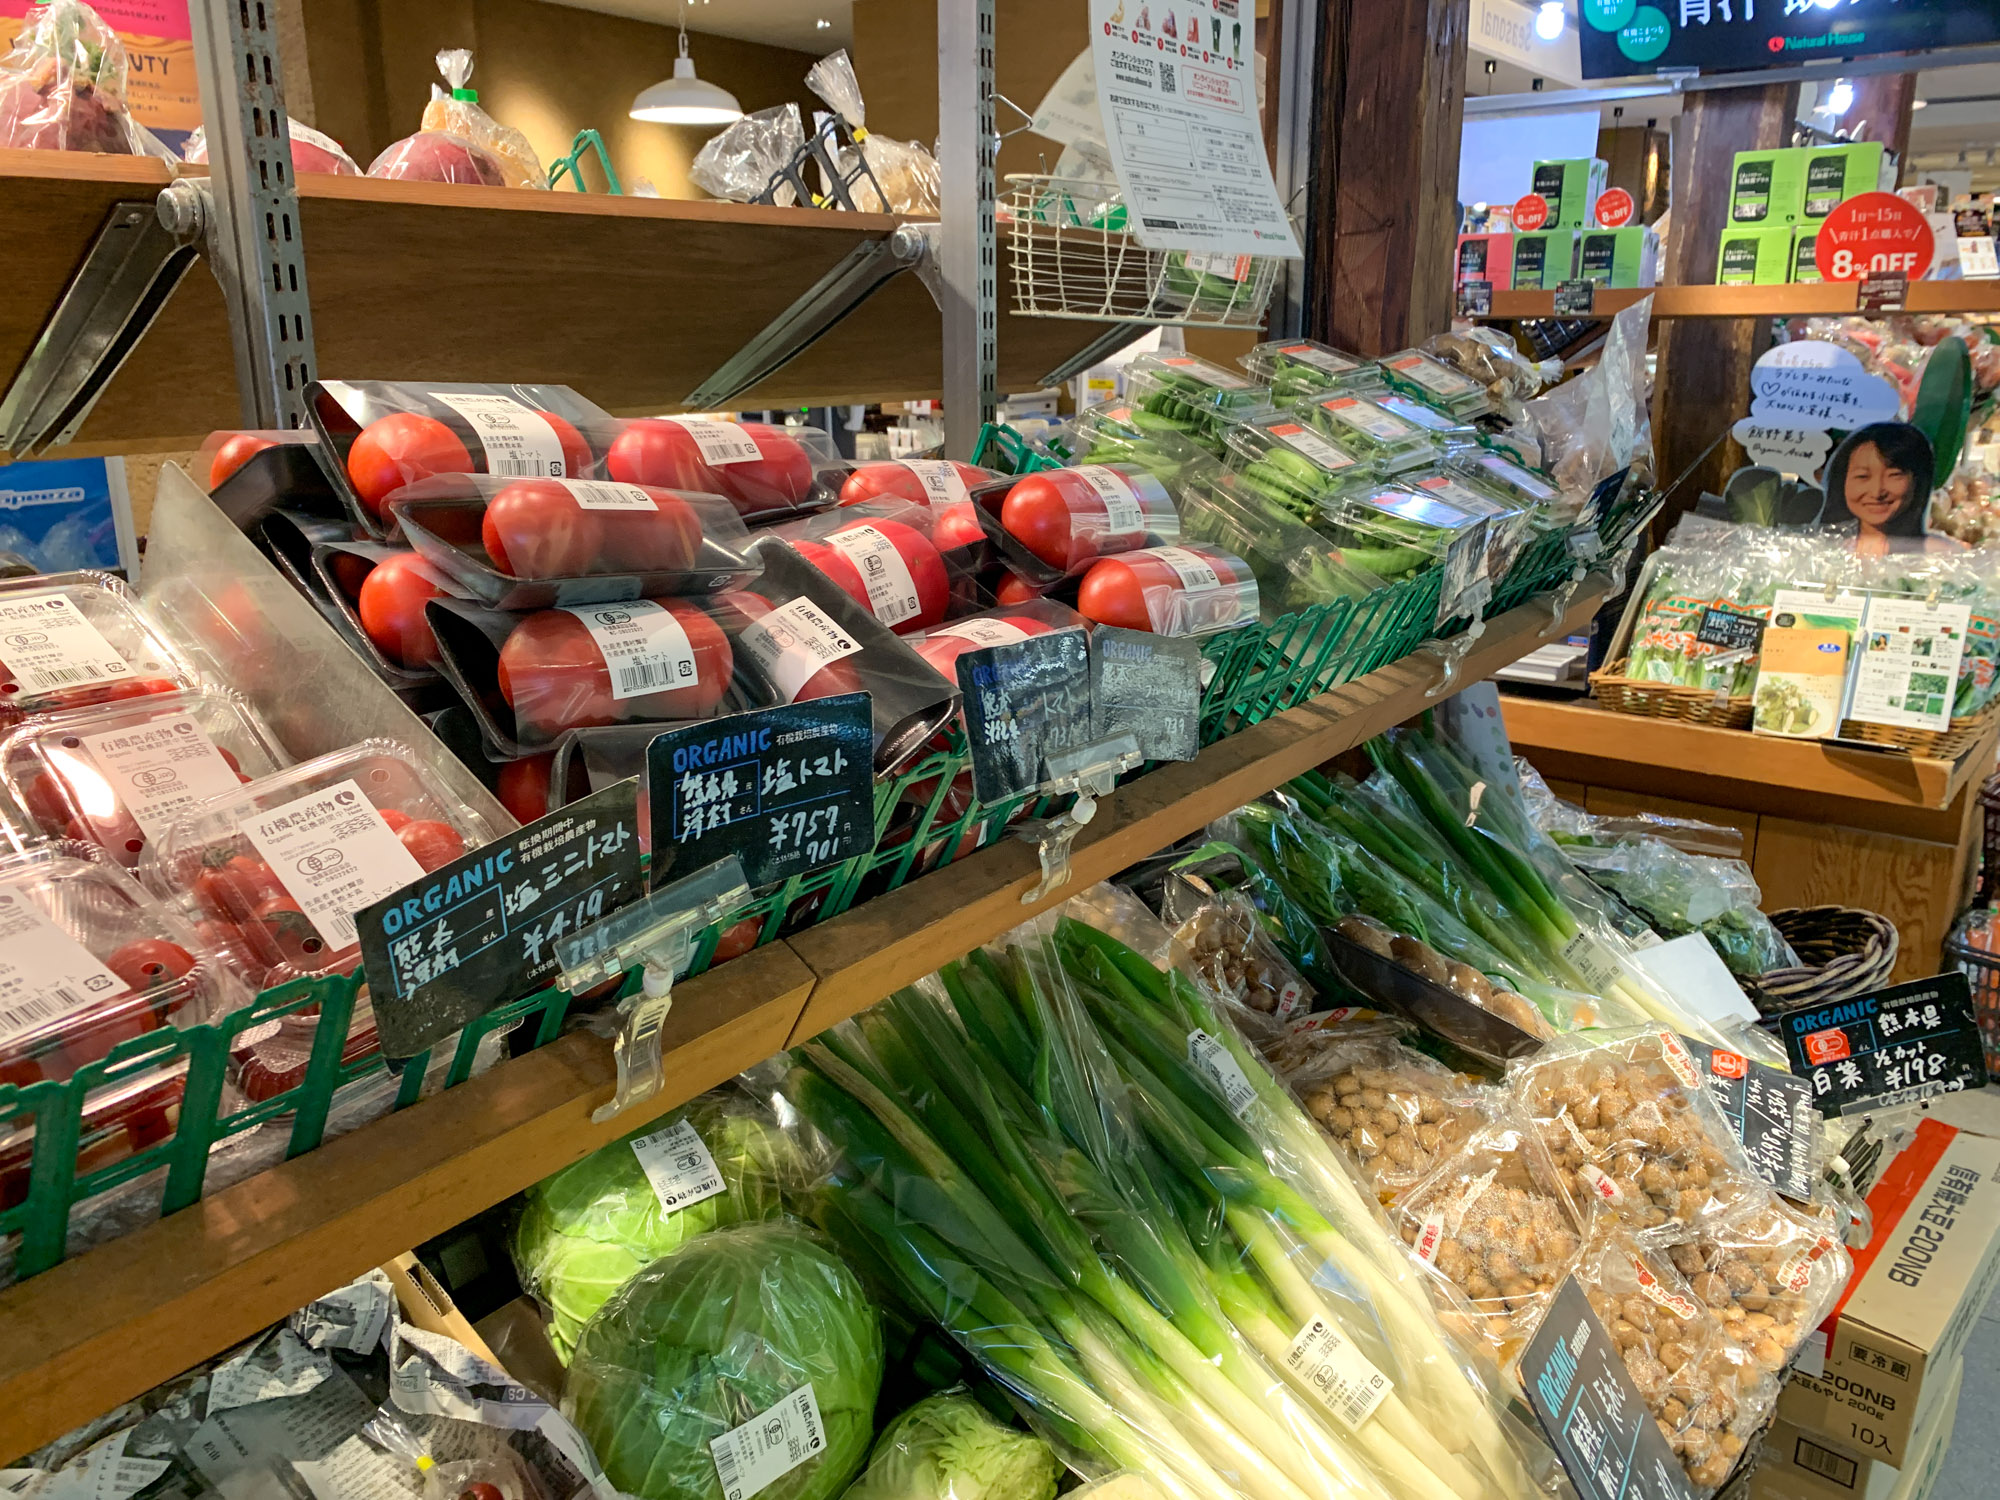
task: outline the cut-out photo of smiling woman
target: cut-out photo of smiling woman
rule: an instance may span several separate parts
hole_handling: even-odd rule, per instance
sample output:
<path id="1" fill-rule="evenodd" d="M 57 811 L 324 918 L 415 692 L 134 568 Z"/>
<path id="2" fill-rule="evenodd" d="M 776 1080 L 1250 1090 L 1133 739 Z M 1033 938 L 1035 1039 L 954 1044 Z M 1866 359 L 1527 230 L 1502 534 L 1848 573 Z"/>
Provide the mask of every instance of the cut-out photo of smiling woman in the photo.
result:
<path id="1" fill-rule="evenodd" d="M 1852 536 L 1856 554 L 1878 556 L 1901 551 L 1958 551 L 1962 545 L 1928 530 L 1930 499 L 1934 478 L 1934 457 L 1930 441 L 1920 429 L 1903 422 L 1872 423 L 1850 433 L 1833 453 L 1826 466 L 1825 502 L 1817 523 L 1819 528 Z"/>

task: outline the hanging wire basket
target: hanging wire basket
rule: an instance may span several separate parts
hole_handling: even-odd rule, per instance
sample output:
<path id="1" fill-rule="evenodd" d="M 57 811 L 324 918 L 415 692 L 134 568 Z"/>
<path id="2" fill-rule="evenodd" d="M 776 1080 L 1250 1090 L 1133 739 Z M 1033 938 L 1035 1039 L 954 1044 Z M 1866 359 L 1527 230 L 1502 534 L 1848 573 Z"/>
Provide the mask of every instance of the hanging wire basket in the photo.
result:
<path id="1" fill-rule="evenodd" d="M 1027 316 L 1198 326 L 1260 327 L 1282 264 L 1275 258 L 1150 250 L 1124 231 L 1128 216 L 1119 188 L 1100 179 L 1042 174 L 1009 174 L 1001 210 L 1012 270 L 1016 313 Z"/>

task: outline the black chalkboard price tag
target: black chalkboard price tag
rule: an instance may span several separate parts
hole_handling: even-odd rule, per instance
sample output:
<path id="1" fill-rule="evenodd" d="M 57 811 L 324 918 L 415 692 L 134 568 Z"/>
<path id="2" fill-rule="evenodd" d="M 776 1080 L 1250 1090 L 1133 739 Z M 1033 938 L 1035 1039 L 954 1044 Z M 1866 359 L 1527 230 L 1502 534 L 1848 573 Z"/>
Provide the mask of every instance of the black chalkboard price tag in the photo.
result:
<path id="1" fill-rule="evenodd" d="M 1596 283 L 1589 279 L 1565 280 L 1558 285 L 1554 295 L 1553 312 L 1556 317 L 1590 317 L 1594 311 Z"/>
<path id="2" fill-rule="evenodd" d="M 816 870 L 867 851 L 874 838 L 873 747 L 870 695 L 853 693 L 746 712 L 667 731 L 649 742 L 647 763 L 655 886 L 734 854 L 740 862 L 748 885 L 753 889 Z"/>
<path id="3" fill-rule="evenodd" d="M 1621 1355 L 1573 1276 L 1564 1280 L 1519 1365 L 1523 1389 L 1581 1500 L 1692 1500 L 1692 1490 L 1684 1472 L 1639 1393 Z"/>
<path id="4" fill-rule="evenodd" d="M 1102 741 L 1127 732 L 1133 734 L 1145 760 L 1192 760 L 1199 752 L 1199 735 L 1201 654 L 1197 640 L 1101 626 L 1091 636 L 1092 740 Z"/>
<path id="5" fill-rule="evenodd" d="M 1780 1017 L 1780 1028 L 1793 1070 L 1811 1084 L 1815 1106 L 1823 1115 L 1836 1116 L 1892 1106 L 1984 1086 L 1984 1056 L 1968 978 L 1956 971 L 1898 985 L 1861 997 L 1793 1011 Z"/>
<path id="6" fill-rule="evenodd" d="M 1809 1200 L 1814 1187 L 1813 1144 L 1818 1122 L 1808 1080 L 1689 1038 L 1682 1039 L 1702 1070 L 1708 1092 L 1735 1127 L 1753 1167 L 1777 1191 L 1794 1199 Z"/>
<path id="7" fill-rule="evenodd" d="M 1726 652 L 1759 650 L 1766 622 L 1762 617 L 1712 608 L 1703 609 L 1696 631 L 1697 642 L 1715 646 Z"/>
<path id="8" fill-rule="evenodd" d="M 1089 743 L 1092 739 L 1091 666 L 1087 637 L 1082 630 L 1068 629 L 962 653 L 954 663 L 961 692 L 975 792 L 981 802 L 994 803 L 1028 793 L 1043 783 L 1048 753 Z"/>
<path id="9" fill-rule="evenodd" d="M 382 1052 L 392 1062 L 412 1058 L 496 1007 L 554 983 L 559 970 L 555 941 L 603 918 L 643 894 L 636 779 L 615 784 L 543 817 L 452 862 L 356 914 L 356 920 Z"/>

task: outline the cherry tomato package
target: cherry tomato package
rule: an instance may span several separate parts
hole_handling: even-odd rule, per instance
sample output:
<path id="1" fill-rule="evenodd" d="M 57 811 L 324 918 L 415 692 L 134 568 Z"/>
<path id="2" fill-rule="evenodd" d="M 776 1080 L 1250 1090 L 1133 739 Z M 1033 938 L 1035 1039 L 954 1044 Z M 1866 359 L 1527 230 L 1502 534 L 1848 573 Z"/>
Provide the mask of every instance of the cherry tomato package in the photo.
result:
<path id="1" fill-rule="evenodd" d="M 1007 567 L 1030 583 L 1046 587 L 1068 576 L 1083 574 L 1099 557 L 1179 540 L 1179 514 L 1165 485 L 1144 466 L 1115 462 L 1013 476 L 978 489 L 973 496 L 988 536 L 995 542 Z"/>
<path id="2" fill-rule="evenodd" d="M 733 503 L 746 523 L 754 525 L 825 508 L 834 501 L 834 483 L 821 481 L 822 470 L 830 481 L 837 480 L 841 462 L 825 432 L 698 416 L 675 416 L 618 423 L 605 451 L 605 476 L 618 481 L 675 490 L 719 494 Z"/>
<path id="3" fill-rule="evenodd" d="M 731 697 L 734 650 L 709 601 L 666 596 L 514 613 L 488 609 L 471 602 L 438 598 L 427 613 L 439 647 L 441 669 L 479 722 L 481 733 L 502 759 L 548 750 L 566 730 L 630 723 L 658 724 L 707 718 L 723 710 L 750 706 Z"/>
<path id="4" fill-rule="evenodd" d="M 200 688 L 132 699 L 20 725 L 0 739 L 0 818 L 17 847 L 24 848 L 43 838 L 94 844 L 108 862 L 135 869 L 149 843 L 162 836 L 178 815 L 208 798 L 231 794 L 243 783 L 279 769 L 288 758 L 248 700 L 222 689 Z"/>
<path id="5" fill-rule="evenodd" d="M 0 581 L 0 728 L 18 720 L 196 686 L 199 676 L 193 663 L 164 636 L 118 579 L 107 573 L 83 571 Z"/>
<path id="6" fill-rule="evenodd" d="M 507 478 L 590 477 L 598 473 L 600 455 L 584 434 L 608 430 L 610 416 L 566 386 L 534 384 L 477 384 L 444 382 L 318 381 L 308 388 L 309 410 L 322 466 L 356 522 L 373 538 L 390 537 L 395 523 L 383 510 L 387 498 L 397 490 L 437 474 L 482 473 Z"/>
<path id="7" fill-rule="evenodd" d="M 927 506 L 892 499 L 859 502 L 771 528 L 768 533 L 783 540 L 895 633 L 907 635 L 940 623 L 950 614 L 977 606 L 973 578 L 986 550 L 983 532 L 968 545 L 945 546 L 936 540 L 945 517 Z"/>
<path id="8" fill-rule="evenodd" d="M 190 1025 L 212 1020 L 249 1002 L 251 995 L 199 930 L 85 845 L 64 842 L 0 858 L 0 1085 L 68 1079 L 78 1068 L 102 1058 L 118 1043 L 169 1025 Z"/>
<path id="9" fill-rule="evenodd" d="M 756 572 L 746 555 L 749 533 L 733 504 L 719 496 L 602 479 L 524 478 L 456 474 L 435 476 L 399 491 L 387 507 L 407 540 L 433 567 L 457 585 L 456 593 L 497 608 L 521 609 L 709 592 L 742 585 Z"/>
<path id="10" fill-rule="evenodd" d="M 302 977 L 351 971 L 361 957 L 353 914 L 497 835 L 499 830 L 453 795 L 408 744 L 376 737 L 271 774 L 188 810 L 148 847 L 138 873 L 149 889 L 188 902 L 198 918 L 197 934 L 256 991 Z"/>
<path id="11" fill-rule="evenodd" d="M 1093 623 L 1174 636 L 1204 635 L 1256 623 L 1260 612 L 1258 584 L 1249 564 L 1235 555 L 1210 545 L 1154 547 L 1100 559 L 1086 574 L 1078 590 L 1077 611 Z"/>

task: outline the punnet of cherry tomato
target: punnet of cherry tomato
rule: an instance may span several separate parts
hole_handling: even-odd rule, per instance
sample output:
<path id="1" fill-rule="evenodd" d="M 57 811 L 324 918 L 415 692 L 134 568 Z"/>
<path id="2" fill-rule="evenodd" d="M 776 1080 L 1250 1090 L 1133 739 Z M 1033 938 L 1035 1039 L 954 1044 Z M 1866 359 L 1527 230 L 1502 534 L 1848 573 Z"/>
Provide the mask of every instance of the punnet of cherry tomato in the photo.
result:
<path id="1" fill-rule="evenodd" d="M 31 717 L 133 699 L 195 686 L 198 674 L 192 663 L 139 608 L 123 582 L 108 573 L 87 571 L 0 580 L 0 727 Z"/>

